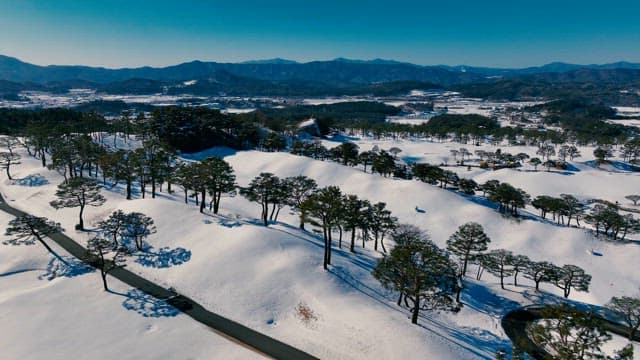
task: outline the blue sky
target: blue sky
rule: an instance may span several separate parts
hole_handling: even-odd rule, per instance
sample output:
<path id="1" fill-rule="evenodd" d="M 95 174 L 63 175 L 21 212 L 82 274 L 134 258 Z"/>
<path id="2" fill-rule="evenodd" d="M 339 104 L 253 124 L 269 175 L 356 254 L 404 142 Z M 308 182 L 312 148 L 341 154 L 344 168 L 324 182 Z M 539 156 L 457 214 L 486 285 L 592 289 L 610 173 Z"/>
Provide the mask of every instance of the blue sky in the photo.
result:
<path id="1" fill-rule="evenodd" d="M 326 0 L 322 1 L 256 0 L 203 1 L 67 0 L 0 0 L 0 53 L 38 64 L 81 64 L 110 67 L 151 65 L 160 66 L 195 60 L 231 62 L 279 57 L 301 61 L 322 60 L 342 57 L 363 59 L 384 58 L 423 64 L 464 64 L 486 66 L 517 67 L 539 65 L 553 61 L 581 63 L 601 63 L 622 60 L 640 62 L 640 1 L 624 0 L 594 1 L 554 0 L 415 1 L 411 0 L 373 1 Z"/>

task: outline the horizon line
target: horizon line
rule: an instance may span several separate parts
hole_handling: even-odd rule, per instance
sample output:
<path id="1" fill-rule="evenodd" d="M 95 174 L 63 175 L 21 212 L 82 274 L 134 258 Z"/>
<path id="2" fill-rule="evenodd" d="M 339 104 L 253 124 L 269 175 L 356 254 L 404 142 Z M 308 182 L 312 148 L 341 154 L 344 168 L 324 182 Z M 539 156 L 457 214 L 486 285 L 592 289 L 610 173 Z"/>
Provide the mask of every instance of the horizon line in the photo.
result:
<path id="1" fill-rule="evenodd" d="M 302 60 L 295 60 L 278 57 L 259 59 L 250 59 L 237 61 L 204 60 L 198 59 L 186 60 L 160 65 L 139 65 L 117 66 L 113 67 L 102 65 L 89 65 L 80 63 L 72 64 L 45 64 L 23 59 L 17 56 L 0 53 L 0 56 L 13 59 L 28 64 L 43 67 L 63 66 L 68 67 L 81 67 L 100 68 L 110 70 L 120 70 L 150 68 L 159 69 L 164 68 L 197 62 L 207 63 L 228 64 L 235 64 L 268 63 L 271 61 L 283 61 L 302 65 L 317 62 L 328 62 L 337 61 L 369 63 L 382 62 L 410 65 L 421 67 L 449 67 L 456 68 L 460 67 L 483 68 L 499 70 L 517 70 L 542 67 L 554 64 L 560 64 L 587 67 L 592 66 L 601 66 L 622 63 L 640 65 L 640 61 L 633 61 L 624 59 L 601 63 L 589 63 L 585 64 L 568 62 L 560 60 L 552 61 L 536 65 L 520 67 L 460 64 L 451 65 L 447 64 L 420 64 L 407 61 L 392 59 L 386 59 L 378 57 L 369 59 L 360 59 L 343 57 L 341 56 L 328 59 Z"/>

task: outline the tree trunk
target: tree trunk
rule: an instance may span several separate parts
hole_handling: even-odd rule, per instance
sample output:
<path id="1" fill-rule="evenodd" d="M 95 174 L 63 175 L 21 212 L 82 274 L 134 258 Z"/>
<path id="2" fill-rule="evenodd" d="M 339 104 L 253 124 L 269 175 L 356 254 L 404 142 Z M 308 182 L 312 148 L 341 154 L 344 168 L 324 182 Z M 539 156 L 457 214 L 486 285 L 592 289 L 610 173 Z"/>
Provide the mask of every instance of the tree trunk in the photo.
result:
<path id="1" fill-rule="evenodd" d="M 214 199 L 214 206 L 213 210 L 214 214 L 218 214 L 220 202 L 221 196 L 221 192 L 217 192 L 219 193 L 212 195 Z"/>
<path id="2" fill-rule="evenodd" d="M 127 200 L 131 200 L 132 185 L 132 181 L 128 179 L 127 181 L 126 179 L 126 198 Z"/>
<path id="3" fill-rule="evenodd" d="M 356 229 L 355 226 L 352 230 L 351 237 L 350 248 L 350 252 L 355 253 L 355 241 L 356 233 Z"/>
<path id="4" fill-rule="evenodd" d="M 202 197 L 200 203 L 200 209 L 199 207 L 200 213 L 203 213 L 206 205 L 205 201 L 206 195 L 206 190 L 201 190 L 201 195 Z"/>
<path id="5" fill-rule="evenodd" d="M 262 218 L 265 226 L 268 226 L 268 203 L 264 203 L 263 201 L 262 206 Z"/>
<path id="6" fill-rule="evenodd" d="M 109 291 L 107 283 L 107 274 L 101 267 L 101 276 L 103 284 L 104 291 Z M 102 266 L 104 267 L 104 263 Z"/>
<path id="7" fill-rule="evenodd" d="M 328 227 L 328 245 L 327 249 L 328 255 L 328 264 L 331 264 L 332 248 L 332 228 L 330 227 Z"/>
<path id="8" fill-rule="evenodd" d="M 79 230 L 84 231 L 83 213 L 84 209 L 84 205 L 81 205 L 80 207 L 79 218 L 79 222 L 78 224 Z"/>
<path id="9" fill-rule="evenodd" d="M 411 323 L 413 324 L 417 324 L 419 313 L 419 305 L 420 303 L 418 294 L 416 292 L 416 295 L 414 295 L 413 304 Z"/>
<path id="10" fill-rule="evenodd" d="M 328 266 L 328 261 L 329 263 L 328 256 L 328 246 L 329 248 L 328 241 L 327 230 L 325 225 L 323 225 L 323 229 L 324 247 L 324 251 L 323 266 L 324 270 L 327 270 Z"/>

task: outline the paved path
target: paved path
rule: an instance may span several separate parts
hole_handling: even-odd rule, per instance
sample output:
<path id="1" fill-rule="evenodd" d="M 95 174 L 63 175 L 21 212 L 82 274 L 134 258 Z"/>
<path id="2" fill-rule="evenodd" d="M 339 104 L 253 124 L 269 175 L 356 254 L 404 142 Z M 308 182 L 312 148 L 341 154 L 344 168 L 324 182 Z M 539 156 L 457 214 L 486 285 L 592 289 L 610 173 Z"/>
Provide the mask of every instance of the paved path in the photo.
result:
<path id="1" fill-rule="evenodd" d="M 526 329 L 529 324 L 543 318 L 544 309 L 551 306 L 528 306 L 512 311 L 506 314 L 502 319 L 502 325 L 506 334 L 514 344 L 518 344 L 521 350 L 527 353 L 535 359 L 554 359 L 551 355 L 532 341 L 528 336 Z M 612 321 L 606 318 L 596 314 L 596 317 L 600 319 L 604 328 L 610 332 L 626 338 L 628 335 L 629 328 L 621 324 Z M 640 342 L 640 334 L 636 334 L 633 339 Z"/>
<path id="2" fill-rule="evenodd" d="M 183 295 L 178 294 L 122 268 L 111 271 L 110 275 L 131 286 L 161 300 L 165 300 L 169 303 L 197 321 L 209 327 L 222 336 L 262 355 L 278 359 L 317 359 L 311 355 L 224 317 L 209 311 L 196 302 Z M 88 255 L 85 248 L 63 233 L 55 233 L 48 236 L 54 241 L 72 255 L 86 263 L 96 267 Z M 0 193 L 0 210 L 15 216 L 20 216 L 28 214 L 8 205 Z"/>

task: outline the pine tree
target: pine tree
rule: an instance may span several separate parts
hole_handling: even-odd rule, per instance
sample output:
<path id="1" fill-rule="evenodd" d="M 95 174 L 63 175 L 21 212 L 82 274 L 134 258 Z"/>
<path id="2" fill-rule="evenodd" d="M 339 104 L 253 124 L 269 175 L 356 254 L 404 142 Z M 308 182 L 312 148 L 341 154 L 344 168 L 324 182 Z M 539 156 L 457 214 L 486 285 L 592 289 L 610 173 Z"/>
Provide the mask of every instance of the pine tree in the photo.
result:
<path id="1" fill-rule="evenodd" d="M 608 304 L 606 304 L 607 309 L 619 314 L 624 320 L 629 329 L 628 338 L 631 342 L 634 340 L 636 332 L 640 329 L 640 298 L 635 298 L 627 296 L 620 297 L 612 297 Z"/>
<path id="2" fill-rule="evenodd" d="M 20 164 L 20 159 L 21 159 L 20 155 L 16 153 L 6 152 L 0 152 L 0 168 L 4 169 L 9 180 L 13 180 L 10 173 L 10 169 L 12 165 L 15 165 Z"/>
<path id="3" fill-rule="evenodd" d="M 513 269 L 509 263 L 509 259 L 513 256 L 511 252 L 503 249 L 499 249 L 497 250 L 493 250 L 487 253 L 483 254 L 481 258 L 482 266 L 490 273 L 495 276 L 500 278 L 501 289 L 504 289 L 504 278 L 513 274 Z"/>
<path id="4" fill-rule="evenodd" d="M 514 286 L 518 286 L 517 281 L 517 277 L 521 271 L 522 273 L 531 261 L 527 256 L 523 255 L 513 255 L 507 260 L 512 269 L 514 277 Z"/>
<path id="5" fill-rule="evenodd" d="M 115 246 L 121 245 L 119 240 L 122 236 L 123 229 L 127 220 L 127 215 L 121 210 L 117 210 L 112 213 L 108 218 L 99 222 L 97 227 L 102 235 L 106 237 L 111 239 Z"/>
<path id="6" fill-rule="evenodd" d="M 197 186 L 201 192 L 201 197 L 200 212 L 203 212 L 205 204 L 205 198 L 207 191 L 212 197 L 212 202 L 214 215 L 218 213 L 222 194 L 226 193 L 230 193 L 234 191 L 236 187 L 235 180 L 236 179 L 233 168 L 223 159 L 216 157 L 209 157 L 196 166 L 197 178 Z"/>
<path id="7" fill-rule="evenodd" d="M 554 282 L 557 287 L 563 290 L 564 296 L 566 299 L 570 295 L 571 289 L 575 289 L 577 291 L 581 291 L 588 292 L 591 279 L 591 276 L 585 273 L 583 269 L 575 265 L 565 265 L 561 268 L 558 268 L 556 273 L 554 275 Z"/>
<path id="8" fill-rule="evenodd" d="M 125 266 L 126 256 L 130 255 L 130 251 L 127 247 L 120 245 L 115 245 L 111 240 L 98 236 L 89 240 L 87 244 L 87 250 L 90 255 L 92 255 L 92 261 L 100 271 L 101 277 L 103 284 L 104 291 L 109 291 L 107 280 L 107 275 L 114 270 Z"/>
<path id="9" fill-rule="evenodd" d="M 484 231 L 480 224 L 473 222 L 468 222 L 468 223 L 461 225 L 458 229 L 447 241 L 447 249 L 451 252 L 459 257 L 462 263 L 462 267 L 460 276 L 465 276 L 466 274 L 468 262 L 471 258 L 478 255 L 487 250 L 487 246 L 491 241 Z"/>
<path id="10" fill-rule="evenodd" d="M 55 194 L 58 199 L 50 202 L 51 206 L 57 209 L 79 207 L 79 222 L 76 226 L 76 230 L 84 230 L 83 212 L 86 206 L 101 206 L 107 200 L 100 194 L 101 186 L 95 180 L 88 178 L 84 178 L 76 177 L 65 183 L 58 185 L 58 189 Z"/>
<path id="11" fill-rule="evenodd" d="M 371 206 L 371 204 L 366 200 L 359 199 L 356 195 L 347 195 L 344 199 L 342 220 L 347 231 L 351 231 L 350 248 L 350 252 L 355 253 L 355 242 L 357 229 L 363 227 L 363 225 L 367 220 L 367 215 Z"/>
<path id="12" fill-rule="evenodd" d="M 303 204 L 304 211 L 312 217 L 318 220 L 323 229 L 324 249 L 323 268 L 326 270 L 331 262 L 332 234 L 332 230 L 338 223 L 343 213 L 343 195 L 339 188 L 335 186 L 329 186 L 324 188 L 320 189 L 307 199 Z"/>
<path id="13" fill-rule="evenodd" d="M 457 289 L 457 270 L 455 265 L 448 257 L 446 252 L 436 246 L 429 238 L 428 234 L 411 225 L 400 225 L 393 235 L 396 245 L 389 254 L 384 256 L 378 263 L 373 274 L 382 284 L 386 288 L 400 292 L 398 304 L 400 304 L 402 297 L 411 302 L 412 323 L 417 325 L 420 309 L 457 311 L 458 307 L 453 300 L 453 295 Z"/>
<path id="14" fill-rule="evenodd" d="M 287 204 L 294 210 L 300 212 L 300 223 L 299 227 L 304 230 L 306 215 L 303 210 L 302 205 L 317 189 L 317 185 L 316 181 L 305 176 L 299 175 L 301 176 L 289 177 L 283 180 L 286 186 L 289 191 L 287 199 Z"/>
<path id="15" fill-rule="evenodd" d="M 42 217 L 37 217 L 30 215 L 23 215 L 15 218 L 10 221 L 5 234 L 13 238 L 3 241 L 3 244 L 8 245 L 34 245 L 36 241 L 42 244 L 50 253 L 63 262 L 65 262 L 45 241 L 43 238 L 51 234 L 61 232 L 63 230 L 59 223 L 54 222 Z"/>
<path id="16" fill-rule="evenodd" d="M 548 282 L 552 280 L 555 273 L 557 273 L 557 267 L 550 262 L 542 261 L 543 262 L 530 261 L 525 267 L 523 271 L 525 277 L 534 281 L 536 291 L 539 291 L 539 286 L 541 282 Z"/>
<path id="17" fill-rule="evenodd" d="M 240 189 L 240 194 L 250 201 L 259 203 L 261 206 L 261 218 L 263 221 L 265 226 L 268 226 L 269 218 L 269 206 L 272 204 L 276 204 L 280 195 L 278 190 L 281 185 L 280 179 L 272 173 L 265 173 L 263 172 L 253 179 L 247 187 Z"/>
<path id="18" fill-rule="evenodd" d="M 123 238 L 126 238 L 134 240 L 135 246 L 138 251 L 144 251 L 144 240 L 150 235 L 156 232 L 156 230 L 153 219 L 140 212 L 131 212 L 133 213 L 126 214 L 121 233 Z"/>
<path id="19" fill-rule="evenodd" d="M 529 332 L 533 341 L 540 346 L 550 350 L 554 355 L 554 359 L 569 360 L 598 359 L 604 358 L 601 348 L 603 344 L 611 339 L 601 322 L 592 312 L 586 312 L 564 305 L 556 307 L 550 307 L 543 310 L 543 320 L 534 323 L 529 326 Z"/>
<path id="20" fill-rule="evenodd" d="M 386 254 L 386 249 L 384 245 L 384 239 L 385 235 L 394 229 L 397 225 L 398 219 L 392 216 L 390 210 L 386 209 L 386 203 L 382 202 L 379 202 L 369 207 L 370 211 L 369 216 L 367 220 L 368 228 L 374 236 L 374 250 L 377 251 L 378 241 Z"/>

